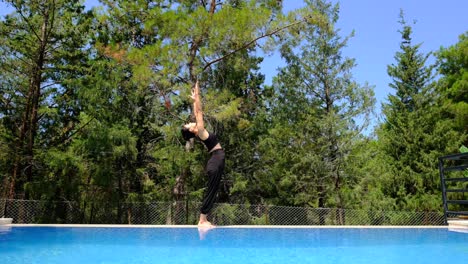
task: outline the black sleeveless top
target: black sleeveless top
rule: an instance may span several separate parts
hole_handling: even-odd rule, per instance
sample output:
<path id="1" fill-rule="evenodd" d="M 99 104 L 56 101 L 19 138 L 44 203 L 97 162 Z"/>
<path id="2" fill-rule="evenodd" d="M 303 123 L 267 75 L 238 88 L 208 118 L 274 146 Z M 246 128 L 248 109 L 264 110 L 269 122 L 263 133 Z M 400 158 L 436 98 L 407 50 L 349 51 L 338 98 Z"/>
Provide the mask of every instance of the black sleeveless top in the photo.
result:
<path id="1" fill-rule="evenodd" d="M 217 136 L 213 133 L 209 133 L 209 137 L 205 140 L 201 140 L 205 145 L 207 148 L 209 153 L 219 142 Z"/>

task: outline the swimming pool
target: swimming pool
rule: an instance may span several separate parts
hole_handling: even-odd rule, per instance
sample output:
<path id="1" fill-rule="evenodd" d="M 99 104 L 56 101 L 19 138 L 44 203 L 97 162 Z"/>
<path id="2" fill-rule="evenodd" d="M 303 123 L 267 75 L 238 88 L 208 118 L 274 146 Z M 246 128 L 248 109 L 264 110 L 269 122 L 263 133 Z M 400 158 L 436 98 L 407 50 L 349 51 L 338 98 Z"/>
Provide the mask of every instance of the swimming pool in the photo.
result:
<path id="1" fill-rule="evenodd" d="M 8 229 L 0 229 L 0 262 L 11 264 L 100 263 L 98 264 L 169 263 L 319 263 L 425 263 L 462 263 L 468 259 L 468 234 L 448 231 L 447 228 L 223 228 L 219 227 L 202 233 L 196 228 L 134 228 L 58 227 L 12 227 Z"/>

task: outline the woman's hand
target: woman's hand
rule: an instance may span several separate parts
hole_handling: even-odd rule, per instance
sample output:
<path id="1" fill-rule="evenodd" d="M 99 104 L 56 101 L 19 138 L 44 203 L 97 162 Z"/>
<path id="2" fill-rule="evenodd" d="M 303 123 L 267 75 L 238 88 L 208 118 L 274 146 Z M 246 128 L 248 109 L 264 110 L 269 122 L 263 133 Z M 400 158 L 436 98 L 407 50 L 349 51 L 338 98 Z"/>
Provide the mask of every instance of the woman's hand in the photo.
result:
<path id="1" fill-rule="evenodd" d="M 191 99 L 195 101 L 198 100 L 199 100 L 199 90 L 198 79 L 195 84 L 195 87 L 192 89 L 191 94 Z"/>
<path id="2" fill-rule="evenodd" d="M 195 101 L 196 100 L 196 96 L 197 96 L 195 93 L 194 89 L 192 89 L 190 98 Z"/>

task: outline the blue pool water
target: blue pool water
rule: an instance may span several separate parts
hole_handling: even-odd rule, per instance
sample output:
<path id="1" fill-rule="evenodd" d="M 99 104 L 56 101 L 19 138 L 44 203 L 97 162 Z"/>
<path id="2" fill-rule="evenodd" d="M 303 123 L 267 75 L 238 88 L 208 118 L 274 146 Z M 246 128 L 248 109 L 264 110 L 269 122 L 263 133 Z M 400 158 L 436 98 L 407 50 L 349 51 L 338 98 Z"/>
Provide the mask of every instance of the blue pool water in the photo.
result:
<path id="1" fill-rule="evenodd" d="M 373 263 L 425 264 L 434 263 L 466 263 L 468 256 L 468 234 L 449 231 L 445 228 L 429 229 L 378 229 L 316 228 L 296 229 L 268 228 L 217 228 L 204 233 L 194 228 L 118 228 L 16 227 L 0 231 L 0 263 L 15 264 L 96 263 L 103 264 L 164 263 L 234 263 L 238 264 L 253 263 Z"/>

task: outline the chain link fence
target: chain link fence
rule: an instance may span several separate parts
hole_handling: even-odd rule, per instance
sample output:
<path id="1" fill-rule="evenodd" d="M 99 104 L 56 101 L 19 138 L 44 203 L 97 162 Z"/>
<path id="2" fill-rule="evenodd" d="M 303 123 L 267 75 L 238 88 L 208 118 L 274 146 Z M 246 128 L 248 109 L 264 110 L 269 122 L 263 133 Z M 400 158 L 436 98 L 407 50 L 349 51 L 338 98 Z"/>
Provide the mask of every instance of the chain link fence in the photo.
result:
<path id="1" fill-rule="evenodd" d="M 2 199 L 0 203 L 0 214 L 7 218 L 13 218 L 13 223 L 60 224 L 126 224 L 167 225 L 192 225 L 198 222 L 200 203 L 184 202 L 157 202 L 135 203 L 107 204 L 48 201 L 22 200 L 14 200 Z M 263 205 L 216 204 L 208 219 L 218 225 L 445 225 L 443 212 L 408 212 L 386 211 L 372 211 L 345 209 L 311 208 Z"/>

